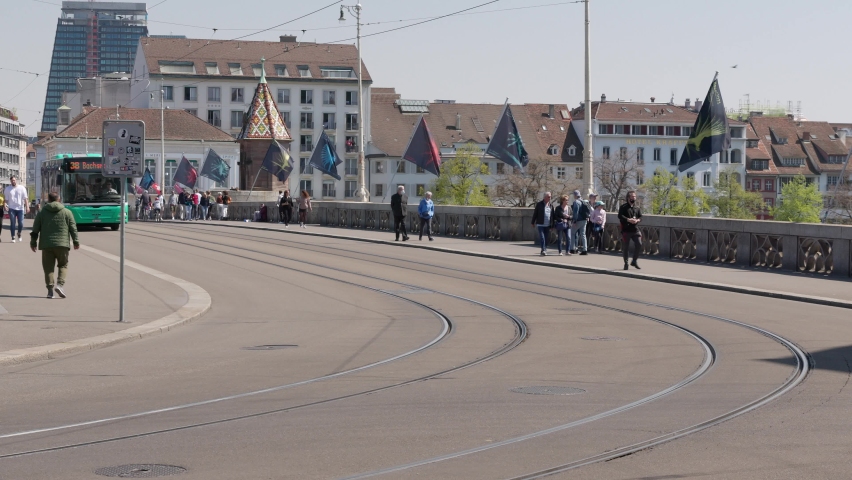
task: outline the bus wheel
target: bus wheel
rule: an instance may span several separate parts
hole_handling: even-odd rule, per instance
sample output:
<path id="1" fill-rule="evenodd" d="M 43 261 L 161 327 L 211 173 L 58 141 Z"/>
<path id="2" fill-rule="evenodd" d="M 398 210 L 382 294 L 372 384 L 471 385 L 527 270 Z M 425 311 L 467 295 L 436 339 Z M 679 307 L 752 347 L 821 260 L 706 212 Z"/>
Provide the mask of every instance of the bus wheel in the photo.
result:
<path id="1" fill-rule="evenodd" d="M 119 225 L 111 225 L 110 228 L 113 231 L 117 231 L 119 229 Z"/>

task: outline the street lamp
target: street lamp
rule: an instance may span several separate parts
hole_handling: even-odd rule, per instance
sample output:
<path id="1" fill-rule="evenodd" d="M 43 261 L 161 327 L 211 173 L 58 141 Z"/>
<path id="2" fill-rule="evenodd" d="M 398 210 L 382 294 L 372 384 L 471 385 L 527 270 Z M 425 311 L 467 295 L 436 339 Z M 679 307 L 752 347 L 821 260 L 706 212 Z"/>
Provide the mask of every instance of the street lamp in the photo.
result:
<path id="1" fill-rule="evenodd" d="M 361 13 L 362 7 L 360 3 L 353 6 L 341 5 L 339 21 L 345 23 L 345 19 L 344 9 L 356 18 L 357 26 L 357 40 L 356 47 L 358 54 L 358 97 L 357 97 L 359 108 L 358 131 L 359 136 L 358 151 L 358 188 L 355 196 L 359 201 L 364 202 L 369 201 L 369 195 L 366 185 L 364 146 L 364 119 L 362 71 L 361 46 Z"/>

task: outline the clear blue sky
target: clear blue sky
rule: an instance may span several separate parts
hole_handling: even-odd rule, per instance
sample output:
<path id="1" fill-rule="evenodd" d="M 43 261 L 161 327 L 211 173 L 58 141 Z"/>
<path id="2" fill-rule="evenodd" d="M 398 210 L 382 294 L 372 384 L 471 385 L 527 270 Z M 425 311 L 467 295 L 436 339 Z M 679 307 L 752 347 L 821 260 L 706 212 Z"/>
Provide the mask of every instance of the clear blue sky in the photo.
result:
<path id="1" fill-rule="evenodd" d="M 727 107 L 737 107 L 747 93 L 753 101 L 802 102 L 802 112 L 808 119 L 852 123 L 852 98 L 845 93 L 851 68 L 844 47 L 852 19 L 852 2 L 845 0 L 592 0 L 592 99 L 605 93 L 609 99 L 669 101 L 673 93 L 677 104 L 688 98 L 703 98 L 715 71 L 719 71 L 723 96 Z M 376 86 L 393 87 L 407 99 L 454 99 L 460 102 L 502 103 L 507 96 L 511 102 L 564 103 L 575 107 L 583 99 L 583 5 L 550 0 L 500 0 L 474 12 L 559 3 L 537 8 L 457 16 L 362 40 L 364 58 Z M 291 1 L 273 0 L 230 1 L 170 0 L 152 8 L 159 0 L 148 1 L 151 34 L 182 34 L 192 38 L 231 38 L 290 20 L 328 4 L 330 0 Z M 4 48 L 0 49 L 0 67 L 42 73 L 48 72 L 56 22 L 60 12 L 59 0 L 2 0 L 4 17 Z M 364 27 L 364 35 L 414 22 L 392 21 L 437 16 L 479 4 L 488 0 L 363 0 L 363 22 L 388 22 Z M 40 76 L 16 98 L 9 100 L 34 80 L 35 76 L 0 70 L 0 105 L 17 108 L 31 136 L 39 127 L 48 77 Z M 339 8 L 335 6 L 284 27 L 249 38 L 256 40 L 276 40 L 279 34 L 293 33 L 308 41 L 328 42 L 355 37 L 354 20 L 350 18 L 342 29 L 338 22 Z M 192 25 L 200 28 L 168 24 L 164 22 Z"/>

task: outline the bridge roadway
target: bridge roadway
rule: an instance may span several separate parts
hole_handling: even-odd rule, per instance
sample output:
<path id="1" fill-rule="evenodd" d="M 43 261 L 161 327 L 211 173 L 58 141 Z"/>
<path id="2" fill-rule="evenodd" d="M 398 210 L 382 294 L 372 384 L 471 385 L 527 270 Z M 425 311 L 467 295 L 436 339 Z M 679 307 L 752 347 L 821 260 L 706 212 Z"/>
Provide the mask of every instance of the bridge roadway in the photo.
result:
<path id="1" fill-rule="evenodd" d="M 128 259 L 197 285 L 210 294 L 213 306 L 199 319 L 163 334 L 43 361 L 0 367 L 0 479 L 96 479 L 96 469 L 127 464 L 163 464 L 186 468 L 177 478 L 197 479 L 414 478 L 505 479 L 528 478 L 846 478 L 852 469 L 850 431 L 852 332 L 848 309 L 393 246 L 200 224 L 133 224 L 128 228 Z M 108 231 L 82 232 L 82 241 L 96 250 L 117 253 L 117 236 Z M 174 303 L 174 292 L 158 284 L 155 288 L 130 290 L 136 308 L 144 308 L 140 295 L 159 297 L 158 310 Z M 72 271 L 70 291 L 89 295 L 96 284 L 84 271 Z M 33 315 L 47 310 L 61 322 L 55 300 L 19 299 Z M 563 395 L 517 393 L 518 387 L 558 387 Z M 0 258 L 9 258 L 9 246 L 3 243 Z"/>

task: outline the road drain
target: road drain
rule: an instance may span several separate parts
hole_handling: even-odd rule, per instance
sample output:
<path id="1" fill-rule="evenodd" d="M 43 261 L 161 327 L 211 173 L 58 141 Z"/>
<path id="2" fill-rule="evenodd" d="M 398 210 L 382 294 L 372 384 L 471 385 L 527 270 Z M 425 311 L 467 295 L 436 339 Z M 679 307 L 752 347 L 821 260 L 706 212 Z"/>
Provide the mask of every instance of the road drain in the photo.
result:
<path id="1" fill-rule="evenodd" d="M 177 475 L 186 472 L 185 468 L 177 466 L 156 464 L 131 464 L 100 468 L 94 471 L 95 474 L 108 477 L 129 478 L 151 478 L 165 476 Z"/>
<path id="2" fill-rule="evenodd" d="M 599 341 L 622 341 L 627 339 L 622 337 L 600 336 L 589 336 L 587 337 L 580 337 L 584 340 Z"/>
<path id="3" fill-rule="evenodd" d="M 293 348 L 298 347 L 298 345 L 280 344 L 282 345 L 263 345 L 247 347 L 241 348 L 244 350 L 273 350 Z"/>
<path id="4" fill-rule="evenodd" d="M 528 386 L 526 387 L 518 387 L 510 389 L 512 392 L 519 393 L 537 395 L 573 395 L 585 393 L 587 390 L 571 387 L 545 386 Z"/>

